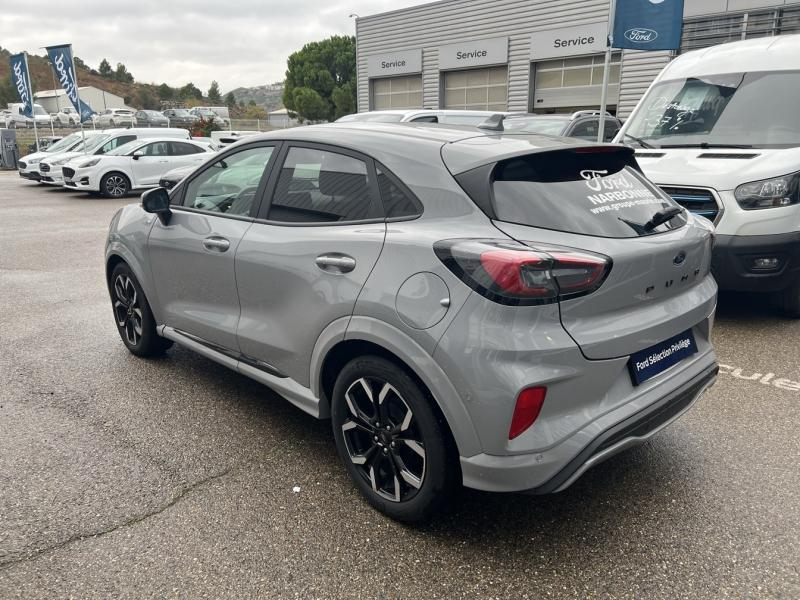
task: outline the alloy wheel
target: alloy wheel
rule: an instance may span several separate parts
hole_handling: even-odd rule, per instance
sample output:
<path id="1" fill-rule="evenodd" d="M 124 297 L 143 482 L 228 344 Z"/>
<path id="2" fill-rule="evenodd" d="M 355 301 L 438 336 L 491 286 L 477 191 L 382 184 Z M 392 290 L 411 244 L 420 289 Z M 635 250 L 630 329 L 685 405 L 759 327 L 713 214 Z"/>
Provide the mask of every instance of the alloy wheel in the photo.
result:
<path id="1" fill-rule="evenodd" d="M 123 196 L 127 191 L 127 184 L 122 176 L 118 175 L 111 175 L 106 180 L 105 186 L 107 191 L 110 196 L 117 197 Z"/>
<path id="2" fill-rule="evenodd" d="M 118 327 L 123 331 L 128 342 L 133 346 L 138 345 L 143 333 L 143 315 L 139 301 L 139 297 L 131 277 L 125 274 L 119 274 L 114 281 L 114 311 Z"/>
<path id="3" fill-rule="evenodd" d="M 389 383 L 379 379 L 363 377 L 353 382 L 344 393 L 348 414 L 341 428 L 348 455 L 360 474 L 378 495 L 393 502 L 409 501 L 419 490 L 425 478 L 426 458 L 425 445 L 411 409 L 396 388 Z"/>

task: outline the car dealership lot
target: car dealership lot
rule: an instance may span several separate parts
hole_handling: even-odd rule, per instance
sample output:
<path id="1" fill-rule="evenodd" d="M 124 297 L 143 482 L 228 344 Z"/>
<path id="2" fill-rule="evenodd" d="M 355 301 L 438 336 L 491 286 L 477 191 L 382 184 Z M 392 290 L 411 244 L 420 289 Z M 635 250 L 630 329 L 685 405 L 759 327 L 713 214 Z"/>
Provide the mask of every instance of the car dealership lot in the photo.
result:
<path id="1" fill-rule="evenodd" d="M 117 208 L 136 199 L 105 200 L 22 181 L 14 171 L 0 174 L 0 597 L 380 597 L 586 597 L 797 597 L 800 593 L 800 440 L 796 425 L 800 420 L 800 323 L 775 316 L 760 297 L 723 296 L 714 337 L 723 373 L 715 387 L 685 416 L 648 443 L 591 470 L 565 493 L 541 497 L 464 492 L 458 504 L 435 523 L 411 529 L 380 516 L 361 500 L 337 458 L 328 423 L 315 421 L 256 383 L 177 346 L 162 360 L 143 361 L 128 354 L 116 333 L 104 282 L 102 252 L 108 223 Z"/>

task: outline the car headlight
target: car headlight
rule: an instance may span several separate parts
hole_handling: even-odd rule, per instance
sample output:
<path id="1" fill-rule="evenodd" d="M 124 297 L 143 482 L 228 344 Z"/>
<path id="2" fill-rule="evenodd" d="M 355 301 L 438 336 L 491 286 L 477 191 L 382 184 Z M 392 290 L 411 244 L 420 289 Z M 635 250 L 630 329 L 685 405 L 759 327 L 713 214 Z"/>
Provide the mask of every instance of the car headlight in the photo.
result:
<path id="1" fill-rule="evenodd" d="M 71 158 L 65 158 L 56 160 L 49 162 L 50 166 L 59 166 L 63 165 L 68 162 Z"/>
<path id="2" fill-rule="evenodd" d="M 83 164 L 79 165 L 79 168 L 85 168 L 92 167 L 96 165 L 100 162 L 100 158 L 94 158 Z"/>
<path id="3" fill-rule="evenodd" d="M 38 164 L 39 163 L 41 159 L 31 159 L 26 162 L 30 165 Z"/>
<path id="4" fill-rule="evenodd" d="M 782 176 L 743 184 L 737 187 L 734 193 L 736 199 L 742 209 L 753 210 L 787 206 L 800 203 L 800 172 Z"/>

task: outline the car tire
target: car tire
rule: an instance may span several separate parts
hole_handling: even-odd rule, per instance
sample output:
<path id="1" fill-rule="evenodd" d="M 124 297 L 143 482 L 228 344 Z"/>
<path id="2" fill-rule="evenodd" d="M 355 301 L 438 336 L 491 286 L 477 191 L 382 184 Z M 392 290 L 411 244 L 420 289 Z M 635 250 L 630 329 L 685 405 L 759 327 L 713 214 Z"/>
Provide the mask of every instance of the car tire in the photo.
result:
<path id="1" fill-rule="evenodd" d="M 156 324 L 147 300 L 141 286 L 129 266 L 122 261 L 113 269 L 109 282 L 109 292 L 111 297 L 115 323 L 123 343 L 132 354 L 142 357 L 149 357 L 161 355 L 174 343 L 156 334 Z"/>
<path id="2" fill-rule="evenodd" d="M 782 293 L 778 298 L 778 306 L 786 315 L 792 318 L 800 318 L 800 279 Z"/>
<path id="3" fill-rule="evenodd" d="M 428 519 L 447 504 L 460 484 L 460 472 L 457 454 L 447 426 L 424 389 L 400 366 L 379 356 L 362 356 L 349 362 L 338 375 L 332 394 L 332 425 L 337 450 L 356 487 L 373 507 L 394 519 L 405 522 L 418 522 Z"/>
<path id="4" fill-rule="evenodd" d="M 130 180 L 124 174 L 117 172 L 111 172 L 106 174 L 101 178 L 100 187 L 100 191 L 105 198 L 122 198 L 130 191 L 131 187 Z"/>

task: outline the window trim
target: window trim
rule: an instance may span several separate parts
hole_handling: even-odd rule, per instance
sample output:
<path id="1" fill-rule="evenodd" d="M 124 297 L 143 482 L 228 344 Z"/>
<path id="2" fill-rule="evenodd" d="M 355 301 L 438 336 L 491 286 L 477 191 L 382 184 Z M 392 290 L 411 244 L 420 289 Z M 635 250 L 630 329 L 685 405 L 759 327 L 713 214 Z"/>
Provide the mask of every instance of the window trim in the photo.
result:
<path id="1" fill-rule="evenodd" d="M 280 174 L 280 168 L 274 168 L 256 215 L 254 222 L 276 226 L 293 227 L 325 227 L 358 224 L 382 223 L 386 221 L 383 205 L 378 186 L 374 159 L 359 152 L 338 146 L 322 143 L 299 141 L 286 141 L 280 150 L 278 158 L 280 167 L 284 164 L 285 159 L 291 148 L 304 148 L 337 153 L 360 160 L 366 164 L 372 207 L 378 216 L 366 219 L 342 221 L 304 222 L 286 222 L 267 219 L 273 200 Z"/>
<path id="2" fill-rule="evenodd" d="M 263 203 L 264 193 L 271 178 L 275 163 L 284 143 L 280 140 L 267 140 L 260 142 L 252 142 L 242 146 L 238 146 L 225 152 L 216 154 L 213 160 L 206 161 L 184 181 L 170 193 L 170 209 L 230 219 L 253 221 Z M 271 147 L 273 150 L 260 179 L 249 215 L 237 215 L 221 213 L 183 206 L 187 186 L 203 173 L 210 169 L 212 165 L 234 154 L 261 147 Z"/>
<path id="3" fill-rule="evenodd" d="M 373 160 L 376 171 L 376 175 L 375 179 L 378 190 L 381 207 L 385 222 L 398 222 L 415 220 L 421 217 L 424 212 L 424 206 L 414 193 L 390 170 L 377 160 Z M 382 194 L 380 194 L 380 186 L 377 181 L 377 170 L 381 170 L 391 181 L 397 187 L 410 199 L 417 212 L 413 215 L 393 217 L 388 217 Z"/>

